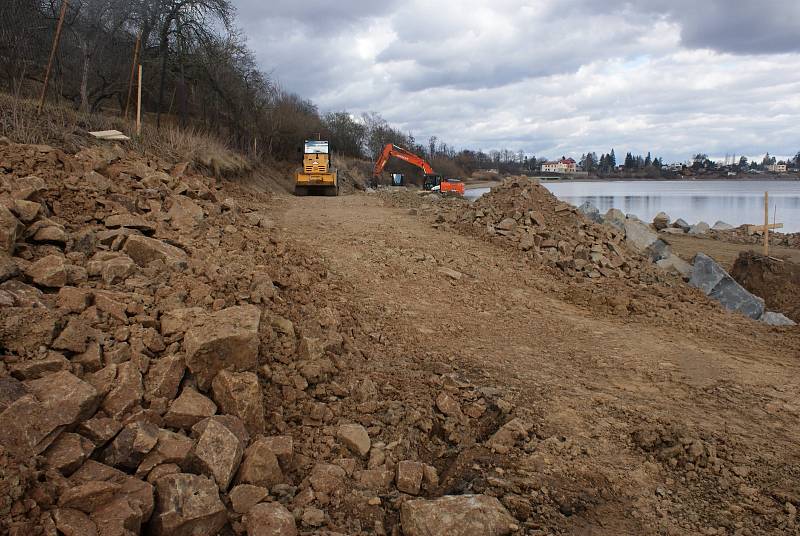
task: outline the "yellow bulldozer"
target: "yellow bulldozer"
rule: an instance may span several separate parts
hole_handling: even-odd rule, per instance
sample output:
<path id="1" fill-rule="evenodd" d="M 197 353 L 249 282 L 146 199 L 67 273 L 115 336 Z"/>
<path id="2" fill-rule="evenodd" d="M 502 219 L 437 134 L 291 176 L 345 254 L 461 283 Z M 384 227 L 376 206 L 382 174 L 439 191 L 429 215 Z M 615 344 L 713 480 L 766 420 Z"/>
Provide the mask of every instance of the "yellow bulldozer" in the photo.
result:
<path id="1" fill-rule="evenodd" d="M 328 141 L 316 140 L 307 140 L 304 145 L 303 168 L 296 174 L 295 195 L 302 196 L 313 194 L 332 196 L 337 196 L 339 192 L 338 177 L 337 171 L 331 167 Z"/>

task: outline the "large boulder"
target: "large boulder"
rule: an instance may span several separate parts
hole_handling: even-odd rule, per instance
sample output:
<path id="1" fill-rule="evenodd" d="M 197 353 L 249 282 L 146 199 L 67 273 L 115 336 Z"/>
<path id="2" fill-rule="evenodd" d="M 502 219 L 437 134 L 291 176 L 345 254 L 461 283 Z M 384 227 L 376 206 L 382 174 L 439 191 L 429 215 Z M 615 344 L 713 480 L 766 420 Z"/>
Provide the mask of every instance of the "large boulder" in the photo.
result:
<path id="1" fill-rule="evenodd" d="M 172 197 L 172 205 L 168 213 L 172 224 L 176 229 L 187 231 L 191 229 L 203 220 L 204 214 L 203 209 L 193 201 L 187 197 L 180 195 Z"/>
<path id="2" fill-rule="evenodd" d="M 124 252 L 140 266 L 146 266 L 151 262 L 157 260 L 163 261 L 166 265 L 176 267 L 185 267 L 187 263 L 187 256 L 184 251 L 163 241 L 139 235 L 131 235 L 125 243 Z"/>
<path id="3" fill-rule="evenodd" d="M 243 456 L 243 447 L 236 435 L 223 425 L 211 419 L 206 425 L 193 450 L 190 457 L 192 467 L 202 474 L 212 476 L 222 491 L 227 490 L 238 468 Z"/>
<path id="4" fill-rule="evenodd" d="M 144 459 L 156 445 L 158 441 L 159 430 L 155 425 L 145 422 L 134 422 L 129 424 L 117 435 L 109 446 L 103 452 L 103 461 L 108 465 L 127 470 L 135 470 Z"/>
<path id="5" fill-rule="evenodd" d="M 269 488 L 284 482 L 284 476 L 282 471 L 276 454 L 272 449 L 272 444 L 268 441 L 264 439 L 259 439 L 249 446 L 244 455 L 244 459 L 239 470 L 237 477 L 237 482 L 262 486 Z"/>
<path id="6" fill-rule="evenodd" d="M 0 203 L 0 252 L 8 254 L 13 254 L 16 241 L 23 229 L 22 225 L 8 208 Z"/>
<path id="7" fill-rule="evenodd" d="M 648 256 L 650 257 L 651 261 L 655 263 L 672 255 L 671 248 L 665 241 L 658 239 L 648 246 L 647 251 Z"/>
<path id="8" fill-rule="evenodd" d="M 15 380 L 6 380 L 3 392 L 5 396 L 4 407 L 0 417 L 0 444 L 8 450 L 20 456 L 28 456 L 41 453 L 55 440 L 64 428 L 91 417 L 97 409 L 100 397 L 94 387 L 68 372 L 63 371 L 21 384 Z"/>
<path id="9" fill-rule="evenodd" d="M 256 367 L 259 348 L 259 330 L 261 318 L 261 310 L 255 306 L 250 305 L 232 307 L 221 310 L 199 321 L 187 331 L 184 337 L 184 347 L 186 351 L 186 365 L 196 377 L 201 389 L 208 390 L 212 381 L 219 371 L 225 369 L 236 371 L 254 370 Z"/>
<path id="10" fill-rule="evenodd" d="M 603 217 L 603 222 L 621 229 L 626 221 L 626 217 L 624 213 L 618 209 L 614 208 L 610 208 L 607 212 Z"/>
<path id="11" fill-rule="evenodd" d="M 680 218 L 673 222 L 671 226 L 673 228 L 679 229 L 685 233 L 689 231 L 691 227 L 686 221 Z"/>
<path id="12" fill-rule="evenodd" d="M 709 225 L 706 223 L 701 221 L 695 225 L 691 226 L 688 231 L 688 235 L 699 236 L 706 235 L 710 229 Z"/>
<path id="13" fill-rule="evenodd" d="M 775 312 L 765 312 L 759 320 L 762 322 L 772 326 L 794 326 L 798 324 L 783 314 Z"/>
<path id="14" fill-rule="evenodd" d="M 596 223 L 602 223 L 604 218 L 600 215 L 599 210 L 591 201 L 587 201 L 578 207 L 578 212 L 584 215 L 588 219 Z"/>
<path id="15" fill-rule="evenodd" d="M 368 432 L 362 425 L 356 424 L 342 424 L 337 431 L 337 437 L 349 450 L 363 458 L 370 452 L 371 442 Z"/>
<path id="16" fill-rule="evenodd" d="M 694 259 L 694 266 L 689 284 L 701 290 L 710 297 L 723 305 L 726 309 L 739 312 L 753 319 L 760 319 L 765 310 L 765 305 L 762 299 L 753 295 L 738 283 L 718 264 L 714 260 L 702 253 L 698 253 Z"/>
<path id="17" fill-rule="evenodd" d="M 252 507 L 245 516 L 243 520 L 247 531 L 248 536 L 296 536 L 297 532 L 295 520 L 291 512 L 279 503 L 261 503 Z"/>
<path id="18" fill-rule="evenodd" d="M 713 225 L 712 230 L 717 231 L 725 231 L 734 229 L 734 226 L 722 221 L 718 221 Z"/>
<path id="19" fill-rule="evenodd" d="M 187 386 L 183 390 L 180 396 L 172 402 L 167 412 L 164 416 L 164 423 L 168 426 L 176 428 L 190 429 L 199 422 L 215 414 L 217 409 L 215 403 L 192 388 Z"/>
<path id="20" fill-rule="evenodd" d="M 153 362 L 149 367 L 145 381 L 145 391 L 147 396 L 152 399 L 157 398 L 165 398 L 171 401 L 176 396 L 185 371 L 185 364 L 182 356 L 178 355 L 170 355 Z"/>
<path id="21" fill-rule="evenodd" d="M 669 272 L 673 272 L 679 274 L 683 279 L 688 279 L 691 277 L 693 266 L 675 254 L 671 254 L 665 258 L 659 260 L 655 263 L 660 268 Z"/>
<path id="22" fill-rule="evenodd" d="M 244 423 L 251 435 L 263 434 L 265 425 L 263 399 L 261 388 L 257 374 L 250 372 L 232 372 L 228 370 L 222 370 L 217 374 L 212 383 L 212 396 L 222 413 L 238 416 Z"/>
<path id="23" fill-rule="evenodd" d="M 158 478 L 155 482 L 157 499 L 155 509 L 149 525 L 150 533 L 154 536 L 215 536 L 223 528 L 227 521 L 227 511 L 220 499 L 218 489 L 214 481 L 198 475 L 182 473 L 173 473 Z"/>
<path id="24" fill-rule="evenodd" d="M 645 252 L 649 246 L 658 240 L 657 234 L 653 232 L 649 226 L 635 220 L 625 220 L 623 225 L 626 235 L 625 239 L 628 245 L 640 252 Z"/>
<path id="25" fill-rule="evenodd" d="M 654 218 L 653 222 L 653 226 L 654 226 L 656 230 L 661 230 L 668 227 L 670 223 L 670 218 L 667 214 L 663 212 L 659 212 Z"/>
<path id="26" fill-rule="evenodd" d="M 415 500 L 407 501 L 402 504 L 400 517 L 404 536 L 435 536 L 439 535 L 458 536 L 505 536 L 519 529 L 515 520 L 497 498 L 484 495 L 462 495 L 460 496 L 446 496 L 433 500 Z"/>
<path id="27" fill-rule="evenodd" d="M 25 272 L 28 277 L 36 284 L 44 287 L 55 288 L 59 288 L 65 286 L 68 280 L 67 267 L 64 257 L 57 255 L 48 255 L 30 265 Z"/>

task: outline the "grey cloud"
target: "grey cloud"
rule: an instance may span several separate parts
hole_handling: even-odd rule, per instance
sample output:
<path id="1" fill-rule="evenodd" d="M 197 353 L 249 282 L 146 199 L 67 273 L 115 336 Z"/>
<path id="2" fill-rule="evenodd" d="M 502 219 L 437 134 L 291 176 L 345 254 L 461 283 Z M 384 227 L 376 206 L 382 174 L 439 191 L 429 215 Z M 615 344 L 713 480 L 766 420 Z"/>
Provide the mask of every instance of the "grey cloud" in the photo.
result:
<path id="1" fill-rule="evenodd" d="M 625 14 L 647 25 L 648 19 L 665 17 L 681 26 L 681 43 L 688 48 L 706 48 L 722 52 L 737 54 L 767 54 L 800 52 L 800 40 L 798 36 L 798 22 L 800 18 L 800 2 L 794 0 L 576 0 L 559 5 L 562 15 L 565 11 L 573 15 L 602 12 Z"/>
<path id="2" fill-rule="evenodd" d="M 498 0 L 486 3 L 446 0 L 434 4 L 420 1 L 267 3 L 239 0 L 240 19 L 262 66 L 287 88 L 315 101 L 322 110 L 378 111 L 400 129 L 413 132 L 420 141 L 434 134 L 453 146 L 488 149 L 504 147 L 549 156 L 606 150 L 652 152 L 680 161 L 693 152 L 793 154 L 800 104 L 795 97 L 800 89 L 800 73 L 795 74 L 800 41 L 791 25 L 800 18 L 800 2 L 696 0 L 551 0 L 536 3 L 535 9 L 525 0 Z"/>

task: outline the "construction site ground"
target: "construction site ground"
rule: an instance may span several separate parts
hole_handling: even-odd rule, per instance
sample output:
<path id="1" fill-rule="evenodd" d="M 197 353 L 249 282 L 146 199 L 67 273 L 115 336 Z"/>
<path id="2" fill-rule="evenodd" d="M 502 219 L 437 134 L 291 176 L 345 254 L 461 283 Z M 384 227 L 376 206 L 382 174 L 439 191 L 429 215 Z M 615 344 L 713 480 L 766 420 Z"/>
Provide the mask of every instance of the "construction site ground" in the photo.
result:
<path id="1" fill-rule="evenodd" d="M 702 252 L 713 258 L 728 270 L 730 270 L 739 254 L 746 251 L 755 251 L 759 253 L 763 251 L 762 247 L 749 244 L 738 244 L 719 240 L 689 236 L 681 236 L 671 235 L 666 238 L 673 250 L 690 262 L 697 253 Z M 777 246 L 770 246 L 770 256 L 789 260 L 795 263 L 800 263 L 800 249 Z"/>
<path id="2" fill-rule="evenodd" d="M 539 450 L 525 461 L 547 487 L 586 501 L 573 511 L 566 509 L 563 527 L 576 534 L 717 534 L 798 533 L 794 521 L 799 487 L 800 348 L 796 329 L 771 329 L 728 315 L 703 319 L 702 314 L 686 317 L 684 326 L 660 323 L 644 315 L 621 317 L 564 302 L 548 277 L 516 252 L 474 237 L 443 231 L 407 208 L 389 208 L 377 195 L 359 195 L 334 198 L 277 198 L 276 215 L 284 237 L 328 266 L 333 277 L 353 285 L 352 303 L 385 343 L 387 360 L 398 354 L 429 367 L 441 362 L 466 375 L 474 384 L 501 389 L 511 401 L 536 416 L 537 437 L 564 446 L 562 450 Z M 672 433 L 713 446 L 728 461 L 720 474 L 707 476 L 700 467 L 673 461 L 647 450 L 653 444 L 643 436 L 665 437 Z M 458 271 L 459 279 L 448 276 L 442 268 Z M 721 318 L 732 318 L 729 325 L 719 324 Z"/>

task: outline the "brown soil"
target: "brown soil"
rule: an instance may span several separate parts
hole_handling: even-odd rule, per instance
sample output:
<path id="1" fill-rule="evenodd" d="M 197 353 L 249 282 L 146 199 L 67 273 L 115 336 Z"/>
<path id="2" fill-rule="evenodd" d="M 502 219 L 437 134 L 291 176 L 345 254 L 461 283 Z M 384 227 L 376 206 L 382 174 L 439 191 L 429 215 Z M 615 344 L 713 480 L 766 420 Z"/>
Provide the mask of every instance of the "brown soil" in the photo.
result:
<path id="1" fill-rule="evenodd" d="M 247 465 L 270 471 L 265 500 L 281 508 L 302 534 L 401 534 L 400 511 L 415 495 L 401 478 L 402 461 L 426 464 L 420 498 L 477 493 L 498 498 L 516 521 L 501 528 L 503 534 L 797 534 L 800 391 L 800 328 L 772 328 L 726 312 L 673 276 L 657 272 L 642 257 L 624 249 L 614 230 L 592 227 L 539 190 L 527 188 L 547 239 L 524 249 L 519 234 L 489 234 L 484 223 L 467 222 L 464 203 L 444 199 L 438 207 L 416 195 L 394 198 L 395 208 L 375 194 L 310 199 L 267 195 L 119 150 L 90 149 L 74 156 L 46 147 L 0 144 L 0 196 L 4 253 L 0 254 L 0 419 L 8 427 L 0 437 L 0 532 L 16 535 L 78 534 L 77 520 L 88 534 L 165 534 L 161 527 L 174 522 L 174 533 L 241 535 L 261 521 L 237 513 L 230 487 L 218 480 L 223 472 Z M 187 414 L 214 406 L 209 401 L 179 408 L 177 393 L 213 398 L 222 417 L 192 428 L 171 416 L 173 406 Z M 220 353 L 241 372 L 208 389 Z M 515 196 L 501 192 L 489 214 L 517 211 Z M 341 425 L 364 427 L 357 441 L 345 442 Z M 588 262 L 585 248 L 592 242 L 606 259 Z M 263 435 L 292 448 L 255 447 Z M 172 391 L 164 372 L 178 366 Z M 221 523 L 203 533 L 191 523 Z M 220 450 L 205 459 L 200 443 Z M 236 450 L 245 451 L 243 463 L 230 462 Z M 64 404 L 55 403 L 49 393 L 63 391 Z"/>
<path id="2" fill-rule="evenodd" d="M 762 252 L 762 246 L 758 244 L 735 243 L 719 239 L 703 238 L 689 236 L 671 235 L 664 236 L 660 235 L 662 239 L 669 243 L 673 250 L 687 261 L 691 261 L 697 253 L 701 252 L 711 257 L 719 263 L 727 270 L 731 270 L 735 261 L 742 252 L 754 251 L 758 253 Z M 793 248 L 772 245 L 770 249 L 770 255 L 779 258 L 787 259 L 796 263 L 800 263 L 800 248 Z"/>
<path id="3" fill-rule="evenodd" d="M 334 199 L 287 199 L 280 219 L 288 237 L 328 265 L 335 278 L 354 285 L 351 301 L 386 343 L 384 357 L 401 365 L 409 356 L 422 367 L 449 367 L 478 385 L 498 389 L 533 419 L 537 437 L 522 455 L 495 460 L 515 478 L 531 479 L 542 489 L 524 494 L 533 509 L 531 533 L 610 534 L 795 534 L 796 491 L 800 433 L 794 423 L 800 414 L 800 390 L 794 378 L 800 367 L 800 329 L 773 329 L 700 303 L 665 321 L 664 308 L 621 316 L 611 315 L 603 300 L 580 308 L 565 301 L 570 287 L 521 253 L 432 223 L 433 217 L 416 217 L 406 209 L 385 207 L 380 199 L 364 195 Z M 717 452 L 720 468 L 686 454 L 689 444 L 694 452 Z M 458 281 L 439 272 L 446 267 L 462 274 Z M 425 212 L 425 204 L 417 200 L 414 212 Z M 602 296 L 604 282 L 595 289 Z"/>
<path id="4" fill-rule="evenodd" d="M 800 322 L 800 264 L 785 260 L 748 253 L 742 253 L 737 259 L 732 269 L 731 274 L 737 281 L 753 294 L 764 298 L 769 309 L 775 311 L 781 311 L 796 322 Z"/>

